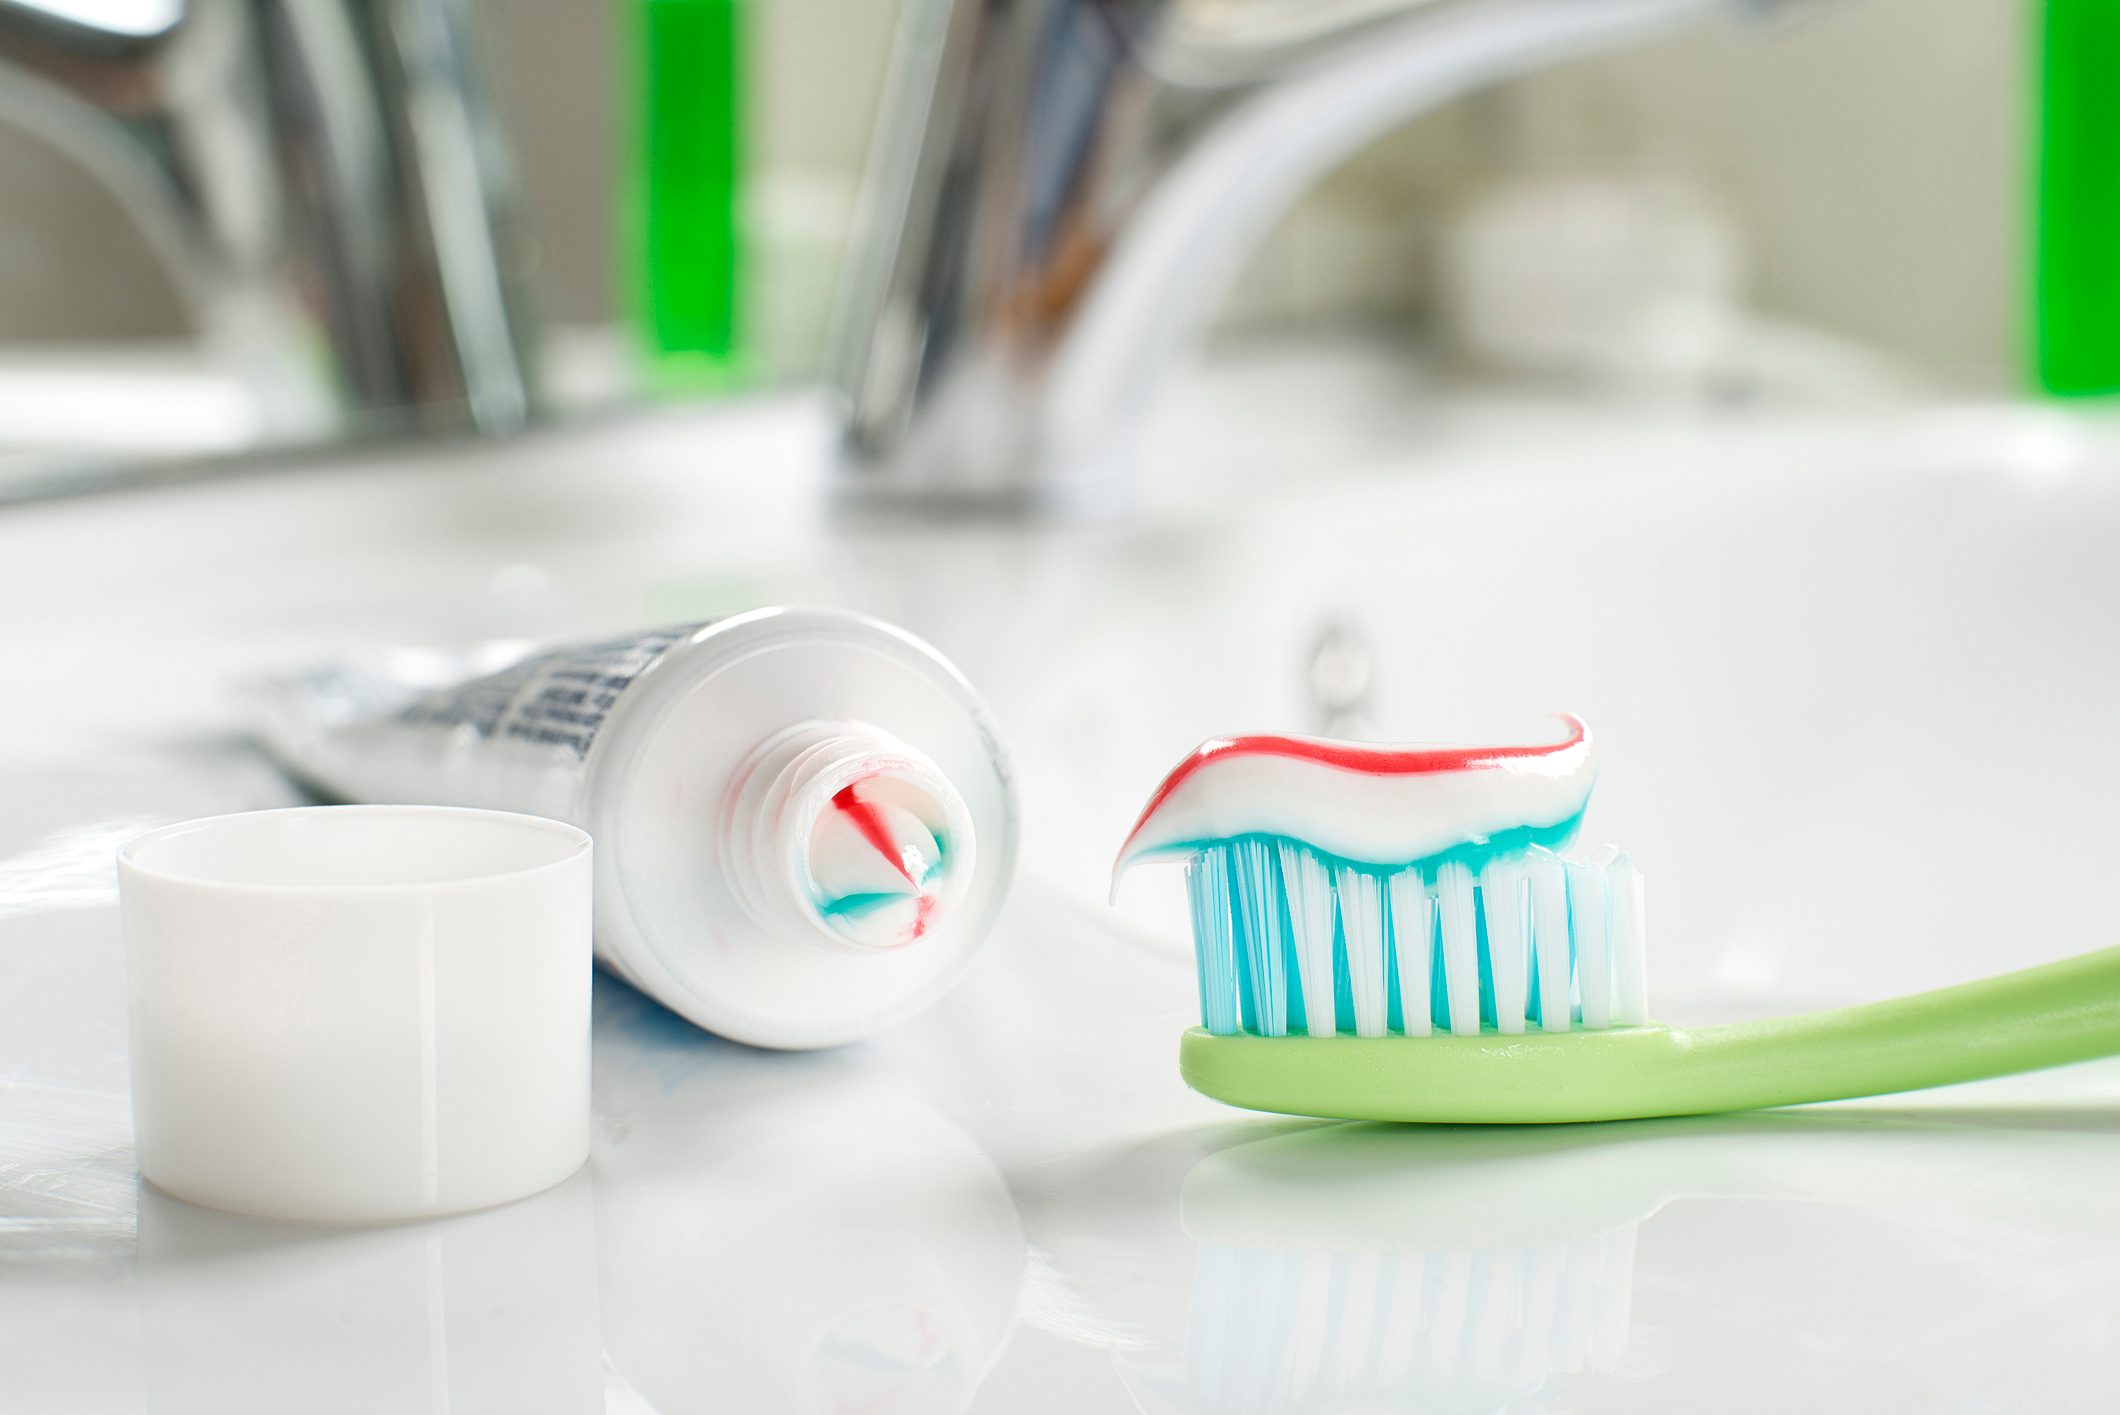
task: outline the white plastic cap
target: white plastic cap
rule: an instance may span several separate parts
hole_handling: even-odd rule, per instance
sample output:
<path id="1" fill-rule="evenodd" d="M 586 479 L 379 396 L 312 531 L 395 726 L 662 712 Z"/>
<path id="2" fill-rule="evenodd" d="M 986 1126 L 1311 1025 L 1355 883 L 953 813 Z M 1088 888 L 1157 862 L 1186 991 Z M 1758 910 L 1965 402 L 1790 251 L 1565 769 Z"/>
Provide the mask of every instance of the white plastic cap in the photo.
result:
<path id="1" fill-rule="evenodd" d="M 583 830 L 534 816 L 439 807 L 338 806 L 263 811 L 184 822 L 137 837 L 118 853 L 131 1028 L 134 1121 L 141 1173 L 172 1195 L 216 1208 L 308 1222 L 383 1221 L 454 1212 L 517 1199 L 565 1179 L 587 1158 L 592 847 Z"/>

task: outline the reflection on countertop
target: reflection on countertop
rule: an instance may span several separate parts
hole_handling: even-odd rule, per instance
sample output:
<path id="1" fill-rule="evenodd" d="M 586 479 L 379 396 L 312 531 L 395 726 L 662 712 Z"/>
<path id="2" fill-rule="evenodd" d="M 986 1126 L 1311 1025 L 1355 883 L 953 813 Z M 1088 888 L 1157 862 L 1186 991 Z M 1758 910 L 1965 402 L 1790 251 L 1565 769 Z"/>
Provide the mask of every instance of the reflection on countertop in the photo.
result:
<path id="1" fill-rule="evenodd" d="M 1040 1259 L 1031 1319 L 1105 1349 L 1141 1410 L 1183 1412 L 1628 1410 L 1722 1405 L 1732 1372 L 1744 1371 L 1745 1408 L 1841 1408 L 1850 1391 L 1894 1390 L 1885 1408 L 1942 1409 L 2015 1363 L 2031 1363 L 2059 1409 L 2096 1409 L 2120 1315 L 2109 1259 L 2120 1209 L 2104 1165 L 2120 1154 L 2120 1086 L 2110 1066 L 2075 1073 L 2103 1103 L 1923 1101 L 1546 1130 L 1262 1121 L 1110 1148 L 1084 1157 L 1024 1201 Z"/>
<path id="2" fill-rule="evenodd" d="M 457 1415 L 584 1415 L 601 1409 L 603 1386 L 595 1282 L 598 1256 L 589 1178 L 580 1173 L 560 1186 L 517 1203 L 437 1222 L 364 1229 L 321 1229 L 268 1223 L 207 1211 L 142 1185 L 138 1228 L 139 1354 L 146 1409 L 178 1415 L 273 1415 L 292 1410 L 447 1411 Z"/>
<path id="3" fill-rule="evenodd" d="M 1024 1239 L 1008 1189 L 986 1153 L 936 1109 L 866 1070 L 857 1049 L 806 1055 L 768 1055 L 708 1037 L 626 986 L 605 978 L 597 997 L 595 1186 L 606 1346 L 614 1383 L 644 1410 L 669 1415 L 726 1411 L 902 1414 L 966 1411 L 1013 1330 L 1024 1265 Z"/>

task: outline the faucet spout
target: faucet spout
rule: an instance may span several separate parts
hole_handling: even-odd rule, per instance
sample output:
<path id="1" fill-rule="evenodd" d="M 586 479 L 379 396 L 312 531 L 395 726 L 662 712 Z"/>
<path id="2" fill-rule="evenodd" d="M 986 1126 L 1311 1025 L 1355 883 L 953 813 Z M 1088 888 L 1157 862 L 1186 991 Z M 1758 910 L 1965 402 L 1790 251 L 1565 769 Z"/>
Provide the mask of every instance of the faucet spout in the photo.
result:
<path id="1" fill-rule="evenodd" d="M 130 7 L 85 5 L 76 0 L 0 0 L 0 119 L 34 129 L 106 183 L 141 228 L 194 313 L 202 336 L 236 363 L 259 391 L 260 432 L 268 441 L 407 431 L 512 432 L 529 416 L 533 394 L 501 143 L 472 56 L 464 0 L 145 0 Z"/>
<path id="2" fill-rule="evenodd" d="M 913 6 L 899 49 L 896 86 L 871 167 L 870 221 L 842 301 L 837 348 L 847 416 L 843 488 L 856 499 L 1097 510 L 1126 500 L 1150 395 L 1256 241 L 1321 175 L 1381 132 L 1481 86 L 1571 58 L 1640 41 L 1735 0 L 1182 0 L 1122 7 L 1105 0 L 945 0 Z"/>

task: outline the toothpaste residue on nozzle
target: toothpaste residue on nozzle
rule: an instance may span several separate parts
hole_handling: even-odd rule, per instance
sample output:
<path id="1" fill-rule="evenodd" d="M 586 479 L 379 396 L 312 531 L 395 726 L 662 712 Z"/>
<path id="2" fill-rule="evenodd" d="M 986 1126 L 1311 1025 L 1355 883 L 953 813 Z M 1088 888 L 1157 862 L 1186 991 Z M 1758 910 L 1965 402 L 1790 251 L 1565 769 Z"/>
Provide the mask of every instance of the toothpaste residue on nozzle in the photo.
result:
<path id="1" fill-rule="evenodd" d="M 935 915 L 945 852 L 943 822 L 928 823 L 916 811 L 917 795 L 893 791 L 890 777 L 874 775 L 849 784 L 831 795 L 829 809 L 820 813 L 810 835 L 809 864 L 819 914 L 852 940 L 884 947 L 915 941 L 925 934 Z"/>
<path id="2" fill-rule="evenodd" d="M 1507 838 L 1556 847 L 1573 837 L 1595 779 L 1594 741 L 1581 718 L 1563 714 L 1565 731 L 1556 742 L 1521 746 L 1447 746 L 1368 744 L 1272 735 L 1210 739 L 1187 756 L 1160 784 L 1120 852 L 1113 879 L 1142 858 L 1187 856 L 1206 843 L 1259 834 L 1292 839 L 1352 863 L 1392 867 Z"/>

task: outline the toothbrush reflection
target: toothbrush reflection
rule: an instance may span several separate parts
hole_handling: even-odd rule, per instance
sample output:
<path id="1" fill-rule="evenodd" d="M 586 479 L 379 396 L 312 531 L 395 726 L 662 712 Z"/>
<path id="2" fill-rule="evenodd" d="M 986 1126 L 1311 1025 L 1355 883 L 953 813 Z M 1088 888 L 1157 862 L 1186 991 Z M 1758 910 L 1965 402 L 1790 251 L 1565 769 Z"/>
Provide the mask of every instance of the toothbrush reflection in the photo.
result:
<path id="1" fill-rule="evenodd" d="M 589 1175 L 579 1174 L 555 1188 L 503 1207 L 420 1223 L 368 1228 L 316 1228 L 254 1220 L 198 1208 L 141 1185 L 138 1232 L 142 1368 L 148 1409 L 165 1415 L 280 1415 L 292 1411 L 446 1411 L 458 1415 L 586 1415 L 603 1410 L 604 1389 L 595 1301 L 596 1249 Z"/>
<path id="2" fill-rule="evenodd" d="M 710 1038 L 608 978 L 597 989 L 597 1223 L 612 1410 L 670 1415 L 728 1411 L 927 1415 L 968 1409 L 1015 1323 L 1025 1261 L 1024 1237 L 1007 1187 L 983 1150 L 930 1106 L 891 1087 L 862 1050 L 804 1054 L 764 1054 Z"/>
<path id="3" fill-rule="evenodd" d="M 1626 1185 L 1575 1184 L 1541 1171 L 1542 1139 L 1532 1132 L 1440 1132 L 1410 1146 L 1404 1130 L 1335 1126 L 1256 1141 L 1209 1155 L 1185 1177 L 1181 1199 L 1183 1226 L 1198 1245 L 1184 1351 L 1136 1364 L 1140 1385 L 1183 1388 L 1190 1397 L 1171 1408 L 1271 1412 L 1337 1408 L 1479 1413 L 1505 1410 L 1570 1376 L 1613 1373 L 1627 1348 L 1638 1231 L 1658 1200 Z"/>
<path id="4" fill-rule="evenodd" d="M 1045 1267 L 1031 1318 L 1059 1333 L 1105 1348 L 1141 1408 L 1155 1412 L 1373 1410 L 1442 1412 L 1728 1407 L 1731 1372 L 1745 1371 L 1746 1408 L 1831 1406 L 1854 1383 L 1893 1381 L 1911 1409 L 1951 1407 L 1954 1392 L 1989 1386 L 2013 1363 L 2080 1371 L 2084 1408 L 2100 1408 L 2096 1374 L 2120 1317 L 2108 1255 L 2120 1245 L 2120 1197 L 2082 1147 L 2086 1130 L 2110 1138 L 2120 1159 L 2120 1119 L 2110 1110 L 1874 1106 L 1568 1129 L 1449 1129 L 1259 1122 L 1232 1135 L 1171 1137 L 1078 1160 L 1025 1209 Z M 1068 1193 L 1154 1192 L 1159 1178 L 1178 1203 L 1136 1208 L 1115 1226 L 1110 1204 L 1057 1200 Z M 1820 1284 L 1814 1256 L 1824 1249 L 1865 1282 Z"/>

